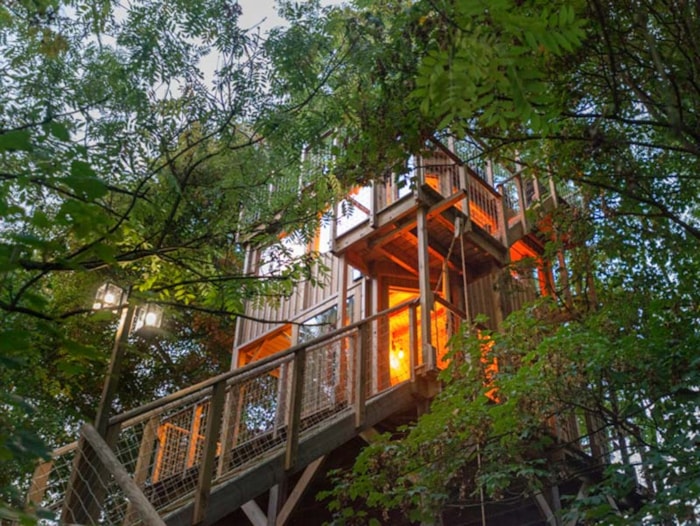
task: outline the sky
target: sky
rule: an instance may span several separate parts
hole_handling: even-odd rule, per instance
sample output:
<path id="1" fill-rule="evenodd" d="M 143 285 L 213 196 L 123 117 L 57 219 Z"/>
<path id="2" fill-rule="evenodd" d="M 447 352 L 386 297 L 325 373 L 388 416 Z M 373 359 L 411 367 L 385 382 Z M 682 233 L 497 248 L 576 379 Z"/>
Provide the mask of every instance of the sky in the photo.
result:
<path id="1" fill-rule="evenodd" d="M 261 28 L 265 31 L 282 23 L 282 19 L 277 16 L 275 0 L 239 0 L 238 2 L 242 9 L 242 15 L 239 21 L 241 27 L 249 28 L 261 23 Z M 339 5 L 344 2 L 340 0 L 322 0 L 321 5 Z"/>
<path id="2" fill-rule="evenodd" d="M 277 16 L 276 9 L 276 4 L 275 0 L 240 0 L 238 2 L 242 9 L 242 15 L 239 20 L 240 27 L 249 28 L 261 23 L 264 29 L 269 29 L 280 24 L 283 20 Z"/>

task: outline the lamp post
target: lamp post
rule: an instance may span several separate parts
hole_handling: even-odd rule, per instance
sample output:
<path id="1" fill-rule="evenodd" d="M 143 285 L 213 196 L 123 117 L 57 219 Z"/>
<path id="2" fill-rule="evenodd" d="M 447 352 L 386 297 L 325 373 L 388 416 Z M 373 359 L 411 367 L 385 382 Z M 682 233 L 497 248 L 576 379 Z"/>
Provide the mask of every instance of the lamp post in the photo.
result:
<path id="1" fill-rule="evenodd" d="M 98 289 L 93 306 L 93 310 L 105 310 L 120 311 L 120 318 L 115 337 L 109 364 L 95 420 L 95 429 L 110 447 L 117 438 L 116 433 L 110 432 L 109 425 L 113 402 L 116 395 L 124 356 L 129 335 L 147 327 L 158 327 L 162 319 L 163 309 L 153 304 L 137 305 L 129 301 L 130 289 L 125 290 L 111 283 L 106 283 Z M 97 459 L 96 454 L 82 437 L 66 492 L 66 496 L 61 516 L 61 522 L 67 524 L 97 524 L 101 509 L 107 490 L 107 475 L 105 469 Z"/>
<path id="2" fill-rule="evenodd" d="M 110 359 L 108 370 L 103 387 L 102 393 L 95 420 L 95 428 L 101 436 L 106 437 L 112 406 L 117 390 L 124 356 L 129 336 L 139 330 L 146 328 L 158 328 L 162 322 L 163 312 L 162 308 L 153 304 L 136 305 L 129 302 L 130 289 L 125 290 L 111 283 L 106 283 L 98 289 L 93 307 L 95 309 L 121 309 L 120 320 L 117 329 Z"/>

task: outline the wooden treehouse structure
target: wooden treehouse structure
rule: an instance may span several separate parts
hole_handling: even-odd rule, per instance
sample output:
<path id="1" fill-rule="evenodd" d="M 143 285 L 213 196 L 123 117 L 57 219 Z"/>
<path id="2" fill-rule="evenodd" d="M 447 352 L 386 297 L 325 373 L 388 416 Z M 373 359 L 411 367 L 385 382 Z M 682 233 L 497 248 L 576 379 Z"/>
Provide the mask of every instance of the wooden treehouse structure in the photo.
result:
<path id="1" fill-rule="evenodd" d="M 293 294 L 274 305 L 251 304 L 237 326 L 232 371 L 110 419 L 106 441 L 86 426 L 80 441 L 55 451 L 52 459 L 37 467 L 28 499 L 52 510 L 66 523 L 155 524 L 181 525 L 231 523 L 232 517 L 258 525 L 294 523 L 294 511 L 325 460 L 347 452 L 347 444 L 359 437 L 369 439 L 374 429 L 415 415 L 426 407 L 439 386 L 433 373 L 444 366 L 447 341 L 459 325 L 483 313 L 494 330 L 508 313 L 552 287 L 551 272 L 540 263 L 532 265 L 529 276 L 513 274 L 506 265 L 525 257 L 537 262 L 543 248 L 530 212 L 535 208 L 542 218 L 559 203 L 552 181 L 522 180 L 518 174 L 498 178 L 494 164 L 480 170 L 464 165 L 451 148 L 440 146 L 415 161 L 411 173 L 401 178 L 389 177 L 357 190 L 338 207 L 330 234 L 331 250 L 321 257 L 328 271 L 323 284 L 299 283 Z M 557 423 L 555 431 L 562 440 L 588 435 L 585 443 L 572 442 L 582 456 L 603 457 L 593 433 L 581 433 L 575 420 Z M 533 499 L 531 512 L 545 524 L 554 524 L 555 499 L 541 495 Z M 250 272 L 266 272 L 263 254 L 250 252 L 246 263 Z M 79 451 L 90 470 L 69 474 Z"/>

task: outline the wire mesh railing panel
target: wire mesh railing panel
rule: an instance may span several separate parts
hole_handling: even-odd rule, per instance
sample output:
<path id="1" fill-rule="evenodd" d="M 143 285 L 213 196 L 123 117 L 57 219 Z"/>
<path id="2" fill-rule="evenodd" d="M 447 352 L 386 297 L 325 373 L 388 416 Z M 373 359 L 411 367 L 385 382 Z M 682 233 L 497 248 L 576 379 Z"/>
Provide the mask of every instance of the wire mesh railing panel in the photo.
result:
<path id="1" fill-rule="evenodd" d="M 153 430 L 153 421 L 149 425 L 149 431 L 146 437 L 147 443 L 137 449 L 131 445 L 130 456 L 132 460 L 130 472 L 135 472 L 139 456 L 143 466 L 139 466 L 140 477 L 144 479 L 140 481 L 145 488 L 145 494 L 157 510 L 165 509 L 173 502 L 189 496 L 197 486 L 199 464 L 201 460 L 202 445 L 205 435 L 207 414 L 210 402 L 205 393 L 201 393 L 201 397 L 176 406 L 160 413 L 157 419 L 157 429 Z M 126 451 L 118 449 L 118 456 L 127 455 Z"/>
<path id="2" fill-rule="evenodd" d="M 53 514 L 57 520 L 60 515 L 68 485 L 74 460 L 79 442 L 75 442 L 56 452 L 51 460 L 39 464 L 35 470 L 30 491 L 28 495 L 28 501 Z"/>
<path id="3" fill-rule="evenodd" d="M 337 337 L 306 349 L 304 381 L 301 410 L 301 426 L 303 430 L 308 429 L 325 421 L 333 419 L 338 413 L 349 407 L 349 384 L 352 378 L 348 373 L 354 351 L 354 345 L 355 339 L 344 334 Z"/>
<path id="4" fill-rule="evenodd" d="M 227 388 L 226 402 L 221 435 L 222 451 L 219 459 L 217 477 L 224 477 L 273 451 L 282 447 L 286 440 L 287 408 L 286 400 L 290 380 L 292 355 L 284 363 L 263 371 L 240 383 L 231 383 Z"/>
<path id="5" fill-rule="evenodd" d="M 54 519 L 59 524 L 121 524 L 126 516 L 128 508 L 128 501 L 122 489 L 100 459 L 96 451 L 85 439 L 81 439 L 78 446 L 70 453 L 63 455 L 62 463 L 67 462 L 67 457 L 72 456 L 70 475 L 65 478 L 66 483 L 57 499 L 50 504 L 46 498 L 43 504 L 54 513 Z M 63 470 L 55 465 L 57 474 Z M 52 524 L 52 520 L 46 520 L 41 523 Z"/>

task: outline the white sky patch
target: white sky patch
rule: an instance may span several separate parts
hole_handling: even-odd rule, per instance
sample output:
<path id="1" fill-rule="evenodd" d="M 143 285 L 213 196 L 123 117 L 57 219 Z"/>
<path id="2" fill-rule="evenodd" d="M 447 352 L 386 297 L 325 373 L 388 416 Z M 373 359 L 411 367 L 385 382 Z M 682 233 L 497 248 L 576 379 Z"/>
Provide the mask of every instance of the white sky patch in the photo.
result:
<path id="1" fill-rule="evenodd" d="M 240 0 L 238 2 L 242 9 L 242 14 L 239 20 L 239 27 L 246 29 L 260 25 L 263 35 L 272 28 L 284 24 L 284 20 L 277 15 L 277 2 L 274 0 Z M 338 6 L 344 3 L 342 0 L 321 0 L 321 6 Z"/>

